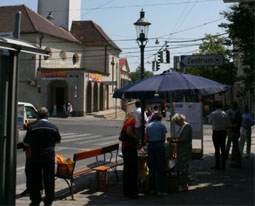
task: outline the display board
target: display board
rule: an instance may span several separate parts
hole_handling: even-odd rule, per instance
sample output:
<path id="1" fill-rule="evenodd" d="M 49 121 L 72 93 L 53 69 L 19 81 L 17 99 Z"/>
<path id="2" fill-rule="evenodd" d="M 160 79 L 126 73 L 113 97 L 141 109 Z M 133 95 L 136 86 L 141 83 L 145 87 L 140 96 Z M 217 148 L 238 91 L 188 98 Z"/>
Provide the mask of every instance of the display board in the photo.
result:
<path id="1" fill-rule="evenodd" d="M 179 113 L 183 114 L 186 118 L 187 122 L 191 125 L 193 132 L 197 132 L 201 131 L 201 104 L 198 102 L 193 103 L 181 102 L 177 102 L 173 104 L 174 106 L 174 111 L 175 113 Z"/>

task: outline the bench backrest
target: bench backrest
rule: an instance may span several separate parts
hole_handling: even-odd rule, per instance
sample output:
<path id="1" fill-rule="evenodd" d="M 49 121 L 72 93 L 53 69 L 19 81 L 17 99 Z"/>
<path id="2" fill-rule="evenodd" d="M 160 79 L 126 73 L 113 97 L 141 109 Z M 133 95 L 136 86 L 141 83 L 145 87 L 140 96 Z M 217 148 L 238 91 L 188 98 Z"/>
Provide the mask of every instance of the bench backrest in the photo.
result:
<path id="1" fill-rule="evenodd" d="M 76 153 L 75 153 L 73 158 L 74 162 L 77 161 L 92 157 L 94 157 L 102 154 L 102 148 L 98 148 L 96 149 L 91 150 L 87 151 L 84 151 Z"/>
<path id="2" fill-rule="evenodd" d="M 120 144 L 113 144 L 115 145 L 111 145 L 101 148 L 94 149 L 92 150 L 84 151 L 76 153 L 75 153 L 73 158 L 74 162 L 85 159 L 92 157 L 96 157 L 103 154 L 110 153 L 111 155 L 111 159 L 112 157 L 112 152 L 116 150 L 116 154 L 118 153 L 119 145 Z"/>
<path id="3" fill-rule="evenodd" d="M 119 148 L 119 144 L 113 144 L 115 145 L 110 145 L 102 148 L 102 154 L 111 152 L 117 150 L 117 152 Z"/>
<path id="4" fill-rule="evenodd" d="M 110 153 L 111 154 L 110 159 L 110 161 L 112 161 L 113 153 L 111 152 L 116 151 L 115 161 L 117 161 L 118 156 L 119 144 L 113 144 L 115 145 L 110 145 L 102 148 L 102 154 Z M 104 155 L 104 161 L 106 161 L 106 157 Z"/>

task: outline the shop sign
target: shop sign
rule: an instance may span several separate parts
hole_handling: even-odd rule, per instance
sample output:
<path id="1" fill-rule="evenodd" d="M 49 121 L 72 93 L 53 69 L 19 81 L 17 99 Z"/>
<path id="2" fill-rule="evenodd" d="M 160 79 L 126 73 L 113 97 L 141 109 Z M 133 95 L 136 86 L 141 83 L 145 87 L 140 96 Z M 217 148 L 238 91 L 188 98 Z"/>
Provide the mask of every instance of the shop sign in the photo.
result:
<path id="1" fill-rule="evenodd" d="M 102 81 L 102 75 L 101 74 L 93 73 L 89 73 L 88 76 L 89 74 L 88 78 L 89 76 L 89 81 L 100 82 Z"/>
<path id="2" fill-rule="evenodd" d="M 50 71 L 46 70 L 48 71 L 41 71 L 41 79 L 44 80 L 55 80 L 66 79 L 67 77 L 67 72 L 63 71 Z"/>

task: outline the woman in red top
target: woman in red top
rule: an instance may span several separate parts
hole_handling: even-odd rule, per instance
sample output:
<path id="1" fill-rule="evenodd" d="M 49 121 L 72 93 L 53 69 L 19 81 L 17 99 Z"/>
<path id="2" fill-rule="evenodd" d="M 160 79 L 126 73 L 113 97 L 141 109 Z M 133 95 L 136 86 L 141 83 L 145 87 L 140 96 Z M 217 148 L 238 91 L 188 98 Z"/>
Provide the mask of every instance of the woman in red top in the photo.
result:
<path id="1" fill-rule="evenodd" d="M 133 198 L 137 198 L 138 196 L 138 183 L 137 185 L 138 179 L 138 160 L 137 149 L 137 145 L 133 140 L 136 139 L 135 132 L 135 124 L 137 121 L 137 119 L 134 113 L 127 113 L 122 130 L 122 131 L 126 131 L 128 137 L 126 138 L 134 139 L 131 141 L 127 140 L 129 139 L 123 140 L 122 141 L 122 150 L 124 162 L 123 177 L 123 188 L 124 196 Z"/>

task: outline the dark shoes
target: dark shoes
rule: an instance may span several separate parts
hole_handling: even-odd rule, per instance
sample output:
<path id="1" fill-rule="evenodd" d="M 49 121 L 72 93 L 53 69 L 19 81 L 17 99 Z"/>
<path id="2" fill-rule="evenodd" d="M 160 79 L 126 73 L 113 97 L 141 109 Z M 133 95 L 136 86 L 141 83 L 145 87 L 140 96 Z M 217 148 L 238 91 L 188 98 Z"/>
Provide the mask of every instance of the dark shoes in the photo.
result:
<path id="1" fill-rule="evenodd" d="M 139 195 L 137 194 L 126 194 L 125 192 L 124 196 L 130 198 L 135 199 L 139 198 Z"/>
<path id="2" fill-rule="evenodd" d="M 231 164 L 230 167 L 233 168 L 241 168 L 241 165 L 239 164 Z"/>
<path id="3" fill-rule="evenodd" d="M 211 169 L 218 170 L 220 170 L 220 167 L 214 166 L 212 167 L 211 168 Z"/>
<path id="4" fill-rule="evenodd" d="M 27 189 L 25 190 L 21 193 L 19 194 L 22 196 L 29 196 L 30 194 L 29 190 Z"/>
<path id="5" fill-rule="evenodd" d="M 214 166 L 212 167 L 211 168 L 211 169 L 218 170 L 225 170 L 225 167 L 220 167 Z"/>
<path id="6" fill-rule="evenodd" d="M 39 203 L 34 203 L 32 202 L 28 205 L 31 206 L 39 206 L 41 204 Z"/>

